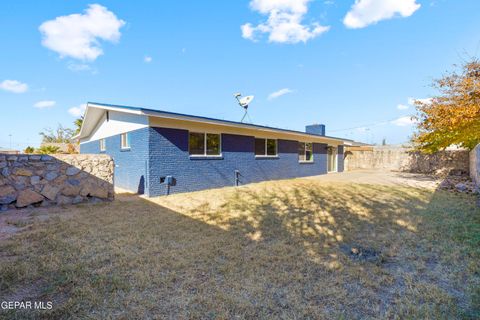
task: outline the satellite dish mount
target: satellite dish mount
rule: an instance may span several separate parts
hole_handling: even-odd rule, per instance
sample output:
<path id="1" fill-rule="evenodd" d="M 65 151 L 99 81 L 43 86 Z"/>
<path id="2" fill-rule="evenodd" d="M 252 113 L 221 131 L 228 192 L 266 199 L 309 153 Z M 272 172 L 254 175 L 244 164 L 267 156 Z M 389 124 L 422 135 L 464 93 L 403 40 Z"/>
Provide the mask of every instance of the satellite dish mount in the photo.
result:
<path id="1" fill-rule="evenodd" d="M 233 95 L 237 100 L 241 108 L 242 107 L 243 108 L 245 112 L 240 122 L 244 123 L 243 122 L 246 117 L 249 119 L 250 123 L 251 121 L 251 120 L 248 114 L 248 107 L 250 103 L 254 98 L 254 96 L 253 95 L 249 96 L 241 97 L 243 96 L 239 93 L 237 93 Z"/>

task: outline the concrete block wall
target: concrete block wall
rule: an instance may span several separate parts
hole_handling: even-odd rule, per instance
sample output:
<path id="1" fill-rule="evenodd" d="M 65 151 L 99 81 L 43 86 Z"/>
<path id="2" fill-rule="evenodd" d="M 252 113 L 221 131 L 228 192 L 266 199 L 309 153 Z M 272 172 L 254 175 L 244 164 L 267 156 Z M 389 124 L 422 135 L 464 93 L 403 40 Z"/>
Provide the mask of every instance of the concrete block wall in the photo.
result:
<path id="1" fill-rule="evenodd" d="M 476 185 L 480 187 L 480 144 L 479 144 L 471 151 L 469 155 L 470 163 L 470 175 L 472 179 L 476 184 Z"/>
<path id="2" fill-rule="evenodd" d="M 113 160 L 107 155 L 28 155 L 24 154 L 18 155 L 10 155 L 0 154 L 0 211 L 4 210 L 36 206 L 47 206 L 73 204 L 85 202 L 94 202 L 110 200 L 114 199 L 113 180 Z"/>
<path id="3" fill-rule="evenodd" d="M 466 173 L 470 172 L 469 165 L 469 153 L 465 150 L 453 150 L 443 151 L 430 155 L 417 152 L 412 152 L 406 148 L 376 146 L 371 150 L 352 151 L 347 149 L 345 155 L 345 167 L 347 171 L 362 169 L 381 169 L 397 171 L 443 175 L 453 172 Z"/>
<path id="4" fill-rule="evenodd" d="M 317 175 L 327 173 L 327 145 L 314 143 L 314 163 L 298 163 L 298 142 L 289 140 L 278 140 L 278 158 L 255 158 L 254 151 L 254 137 L 228 134 L 222 134 L 222 156 L 218 158 L 204 158 L 190 157 L 188 150 L 188 131 L 179 129 L 157 128 L 150 128 L 150 136 L 149 140 L 150 148 L 149 162 L 150 166 L 149 174 L 150 196 L 163 195 L 167 193 L 167 185 L 159 183 L 161 177 L 172 175 L 175 179 L 176 185 L 170 188 L 169 193 L 194 191 L 204 189 L 235 185 L 235 170 L 239 170 L 240 174 L 239 181 L 241 185 L 253 182 Z"/>

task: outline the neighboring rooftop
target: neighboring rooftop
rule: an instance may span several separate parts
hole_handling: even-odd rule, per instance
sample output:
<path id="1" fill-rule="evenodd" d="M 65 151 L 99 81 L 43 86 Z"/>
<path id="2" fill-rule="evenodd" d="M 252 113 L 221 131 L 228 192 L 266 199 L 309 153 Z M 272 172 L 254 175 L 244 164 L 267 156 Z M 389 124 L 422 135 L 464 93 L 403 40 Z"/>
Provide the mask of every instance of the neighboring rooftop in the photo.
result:
<path id="1" fill-rule="evenodd" d="M 18 150 L 12 149 L 0 147 L 0 154 L 18 154 L 21 152 Z"/>

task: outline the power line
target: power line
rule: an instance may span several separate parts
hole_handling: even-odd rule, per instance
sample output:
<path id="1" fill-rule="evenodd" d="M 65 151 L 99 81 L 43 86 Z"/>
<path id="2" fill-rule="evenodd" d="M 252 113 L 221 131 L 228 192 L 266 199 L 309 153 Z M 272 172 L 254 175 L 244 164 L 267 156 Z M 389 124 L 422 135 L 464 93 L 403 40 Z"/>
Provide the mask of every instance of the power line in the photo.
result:
<path id="1" fill-rule="evenodd" d="M 395 118 L 388 120 L 384 121 L 380 121 L 373 123 L 355 127 L 353 127 L 342 129 L 329 130 L 329 132 L 336 132 L 347 131 L 357 129 L 366 128 L 381 125 L 387 124 L 398 119 L 399 118 Z"/>

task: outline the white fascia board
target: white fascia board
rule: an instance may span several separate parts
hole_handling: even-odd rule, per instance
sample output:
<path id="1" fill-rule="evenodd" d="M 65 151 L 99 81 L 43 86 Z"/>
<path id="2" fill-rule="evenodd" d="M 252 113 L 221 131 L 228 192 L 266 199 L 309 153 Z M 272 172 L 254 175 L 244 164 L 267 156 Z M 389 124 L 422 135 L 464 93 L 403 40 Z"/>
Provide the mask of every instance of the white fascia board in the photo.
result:
<path id="1" fill-rule="evenodd" d="M 114 106 L 110 106 L 100 105 L 94 103 L 90 103 L 87 105 L 87 109 L 90 105 L 90 107 L 107 110 L 116 111 L 124 113 L 128 113 L 140 115 L 145 115 L 146 113 L 141 110 L 130 109 L 124 108 L 119 108 Z"/>

